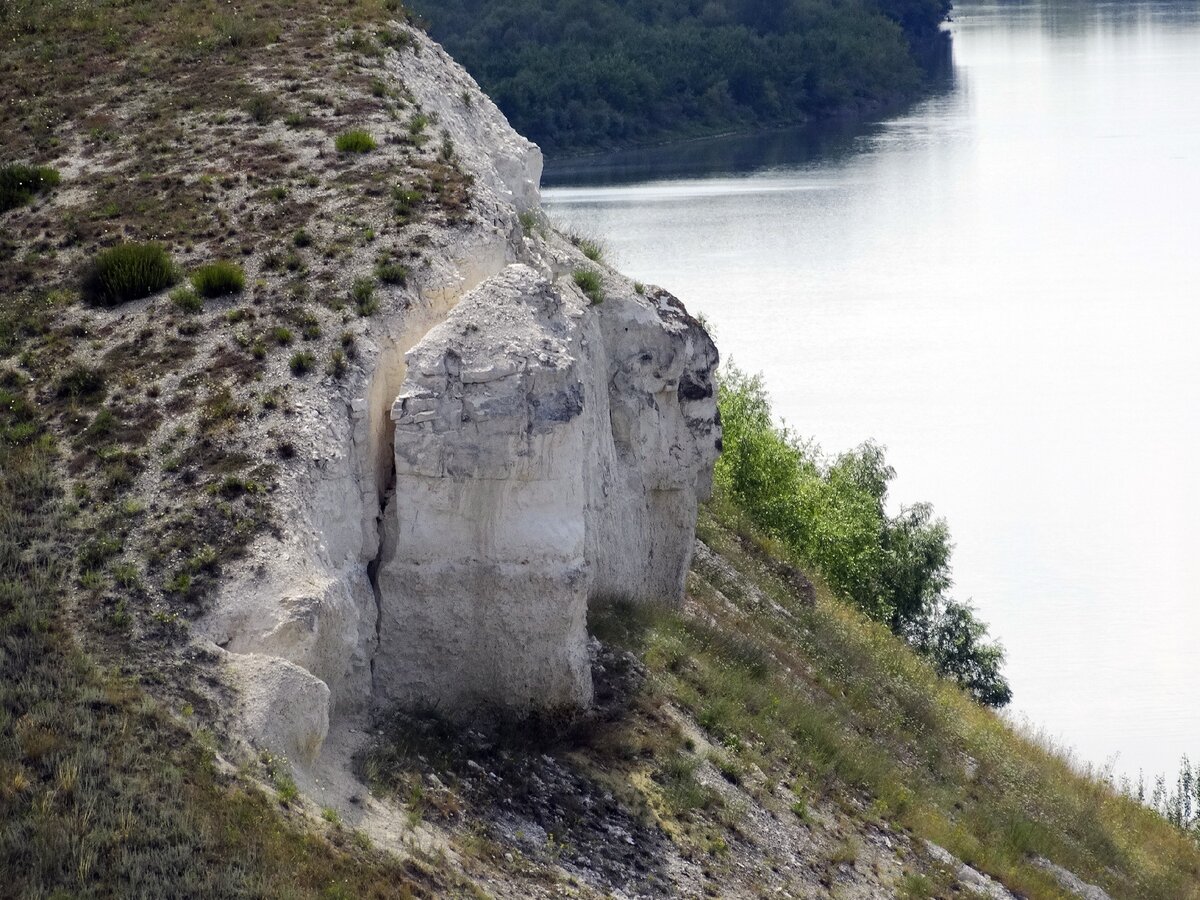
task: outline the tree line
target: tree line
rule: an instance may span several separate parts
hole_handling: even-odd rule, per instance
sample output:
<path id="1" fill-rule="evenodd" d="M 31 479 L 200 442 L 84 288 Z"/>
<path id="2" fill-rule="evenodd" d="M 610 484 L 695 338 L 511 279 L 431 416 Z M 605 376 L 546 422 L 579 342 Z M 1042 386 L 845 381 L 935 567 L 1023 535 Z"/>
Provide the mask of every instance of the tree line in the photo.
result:
<path id="1" fill-rule="evenodd" d="M 923 84 L 923 64 L 947 43 L 939 26 L 949 12 L 949 0 L 487 0 L 417 0 L 409 5 L 425 18 L 431 34 L 475 76 L 517 129 L 552 154 L 598 150 L 691 135 L 806 121 L 831 114 L 858 111 L 914 96 Z"/>

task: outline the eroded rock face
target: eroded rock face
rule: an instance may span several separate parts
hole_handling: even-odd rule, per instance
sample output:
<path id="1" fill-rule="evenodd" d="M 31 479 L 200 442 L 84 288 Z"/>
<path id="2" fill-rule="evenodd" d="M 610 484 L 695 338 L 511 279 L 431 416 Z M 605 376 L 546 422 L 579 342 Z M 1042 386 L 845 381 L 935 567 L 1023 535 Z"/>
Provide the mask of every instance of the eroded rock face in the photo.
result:
<path id="1" fill-rule="evenodd" d="M 616 596 L 638 600 L 679 600 L 691 552 L 697 500 L 709 491 L 719 436 L 713 380 L 718 355 L 706 332 L 664 291 L 643 298 L 613 278 L 605 302 L 592 306 L 571 283 L 523 265 L 513 265 L 472 292 L 408 354 L 408 376 L 394 405 L 396 488 L 385 515 L 384 546 L 378 577 L 381 628 L 374 666 L 376 695 L 384 702 L 419 703 L 464 713 L 481 704 L 518 708 L 581 707 L 592 696 L 586 649 L 586 614 L 589 598 Z"/>
<path id="2" fill-rule="evenodd" d="M 389 55 L 380 76 L 402 86 L 434 122 L 469 181 L 469 212 L 452 224 L 422 219 L 398 227 L 390 206 L 375 209 L 372 226 L 419 250 L 406 284 L 379 286 L 383 309 L 348 326 L 355 340 L 355 356 L 344 378 L 284 379 L 288 392 L 286 433 L 263 435 L 292 448 L 271 499 L 280 529 L 229 570 L 196 632 L 220 651 L 240 699 L 233 710 L 242 736 L 305 767 L 318 760 L 327 729 L 362 728 L 374 703 L 432 703 L 451 713 L 492 702 L 515 708 L 581 706 L 591 697 L 585 642 L 586 606 L 591 598 L 678 599 L 689 561 L 697 498 L 707 492 L 718 436 L 712 378 L 717 354 L 704 330 L 664 291 L 638 295 L 630 282 L 605 270 L 604 303 L 592 307 L 566 273 L 591 262 L 547 226 L 530 227 L 522 212 L 537 214 L 541 151 L 516 133 L 468 75 L 420 31 L 410 32 L 417 52 Z M 404 170 L 408 151 L 385 141 L 372 159 Z M 346 280 L 373 270 L 376 251 L 369 247 L 347 262 Z M 359 217 L 364 211 L 349 206 L 329 211 Z M 376 121 L 380 135 L 403 124 Z"/>

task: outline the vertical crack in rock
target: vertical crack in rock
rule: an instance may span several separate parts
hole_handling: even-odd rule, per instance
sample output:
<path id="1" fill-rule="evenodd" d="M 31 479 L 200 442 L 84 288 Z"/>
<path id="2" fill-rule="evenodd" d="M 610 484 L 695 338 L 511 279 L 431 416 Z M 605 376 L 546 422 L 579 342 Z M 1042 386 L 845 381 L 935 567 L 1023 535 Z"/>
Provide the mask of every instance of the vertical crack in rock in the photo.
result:
<path id="1" fill-rule="evenodd" d="M 388 517 L 391 512 L 390 508 L 395 499 L 395 469 L 393 448 L 389 444 L 388 451 L 392 458 L 388 487 L 379 502 L 378 524 L 379 542 L 377 555 L 367 563 L 367 575 L 375 601 L 374 635 L 368 650 L 371 685 L 371 695 L 375 696 L 375 666 L 379 648 L 383 603 L 379 580 L 379 569 L 382 563 L 386 547 L 385 534 Z"/>

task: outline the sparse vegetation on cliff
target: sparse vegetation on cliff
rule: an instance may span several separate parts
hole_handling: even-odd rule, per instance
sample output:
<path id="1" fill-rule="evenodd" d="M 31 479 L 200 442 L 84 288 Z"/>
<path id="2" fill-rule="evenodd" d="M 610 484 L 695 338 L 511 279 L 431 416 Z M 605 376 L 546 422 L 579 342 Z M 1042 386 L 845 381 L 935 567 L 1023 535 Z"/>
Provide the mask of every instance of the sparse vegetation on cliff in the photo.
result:
<path id="1" fill-rule="evenodd" d="M 583 267 L 576 269 L 573 273 L 573 281 L 594 305 L 603 301 L 603 283 L 599 272 L 593 268 Z"/>

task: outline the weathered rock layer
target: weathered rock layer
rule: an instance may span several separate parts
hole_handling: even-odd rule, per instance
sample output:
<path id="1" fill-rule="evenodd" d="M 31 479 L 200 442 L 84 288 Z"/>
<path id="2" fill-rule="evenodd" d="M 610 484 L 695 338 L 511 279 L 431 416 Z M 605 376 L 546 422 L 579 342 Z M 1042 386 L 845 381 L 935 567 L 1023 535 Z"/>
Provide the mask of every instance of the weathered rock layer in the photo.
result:
<path id="1" fill-rule="evenodd" d="M 719 440 L 712 377 L 717 352 L 701 326 L 665 291 L 636 292 L 631 282 L 584 258 L 572 244 L 536 220 L 542 159 L 538 148 L 515 133 L 470 77 L 423 34 L 410 31 L 414 52 L 388 56 L 380 77 L 397 85 L 436 127 L 469 186 L 469 211 L 453 224 L 410 222 L 390 239 L 413 247 L 416 261 L 407 285 L 378 288 L 387 297 L 379 314 L 353 322 L 357 358 L 345 378 L 291 386 L 288 442 L 296 456 L 282 474 L 273 502 L 283 527 L 227 576 L 200 629 L 226 661 L 243 735 L 300 763 L 318 759 L 327 730 L 382 703 L 434 704 L 449 712 L 487 703 L 517 708 L 579 706 L 591 697 L 585 638 L 587 602 L 597 595 L 669 600 L 680 597 L 690 555 L 697 499 L 707 491 Z M 605 301 L 594 306 L 575 286 L 570 274 L 583 265 L 603 274 Z M 403 140 L 381 143 L 376 164 L 404 168 L 407 151 Z"/>
<path id="2" fill-rule="evenodd" d="M 513 265 L 475 290 L 408 355 L 408 377 L 394 405 L 396 489 L 386 517 L 384 548 L 378 579 L 381 619 L 375 670 L 376 693 L 386 701 L 432 704 L 447 710 L 468 710 L 481 702 L 519 708 L 585 705 L 592 695 L 586 649 L 586 611 L 589 598 L 615 595 L 638 600 L 679 600 L 691 551 L 697 499 L 708 490 L 719 434 L 713 383 L 717 352 L 704 330 L 664 291 L 648 297 L 615 293 L 594 306 L 564 278 L 556 282 L 526 265 Z"/>

